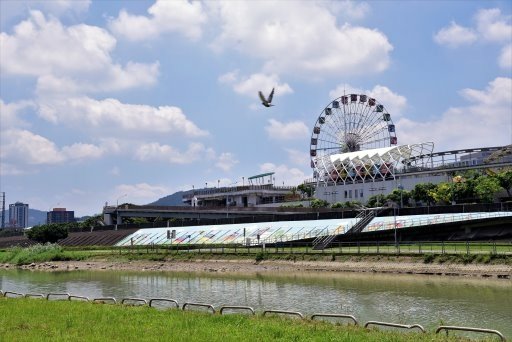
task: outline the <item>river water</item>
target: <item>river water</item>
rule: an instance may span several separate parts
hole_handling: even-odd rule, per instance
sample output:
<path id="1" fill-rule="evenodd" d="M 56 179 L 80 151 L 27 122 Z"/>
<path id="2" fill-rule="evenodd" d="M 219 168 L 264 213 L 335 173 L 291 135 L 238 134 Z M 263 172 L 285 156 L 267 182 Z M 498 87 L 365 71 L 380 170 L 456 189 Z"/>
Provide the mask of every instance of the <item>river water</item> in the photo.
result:
<path id="1" fill-rule="evenodd" d="M 26 293 L 66 292 L 91 298 L 112 297 L 119 299 L 127 297 L 150 298 L 173 298 L 181 304 L 185 302 L 199 302 L 211 304 L 217 307 L 224 305 L 241 305 L 250 306 L 259 311 L 271 309 L 298 311 L 306 315 L 314 313 L 339 313 L 355 315 L 361 325 L 370 320 L 374 320 L 406 324 L 419 324 L 431 331 L 440 325 L 451 325 L 470 326 L 498 330 L 508 337 L 512 337 L 512 280 L 436 277 L 427 276 L 320 272 L 316 273 L 273 274 L 239 275 L 215 273 L 185 273 L 98 271 L 45 272 L 22 270 L 0 270 L 0 290 Z"/>

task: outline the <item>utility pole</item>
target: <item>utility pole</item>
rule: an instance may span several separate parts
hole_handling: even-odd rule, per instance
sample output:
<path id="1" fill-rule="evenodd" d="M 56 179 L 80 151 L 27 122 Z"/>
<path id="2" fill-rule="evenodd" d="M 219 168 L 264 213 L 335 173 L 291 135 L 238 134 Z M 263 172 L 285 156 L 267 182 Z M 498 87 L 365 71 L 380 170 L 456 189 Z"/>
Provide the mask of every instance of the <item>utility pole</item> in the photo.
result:
<path id="1" fill-rule="evenodd" d="M 5 192 L 2 192 L 2 206 L 1 211 L 2 209 L 1 218 L 1 229 L 4 229 L 5 227 Z"/>

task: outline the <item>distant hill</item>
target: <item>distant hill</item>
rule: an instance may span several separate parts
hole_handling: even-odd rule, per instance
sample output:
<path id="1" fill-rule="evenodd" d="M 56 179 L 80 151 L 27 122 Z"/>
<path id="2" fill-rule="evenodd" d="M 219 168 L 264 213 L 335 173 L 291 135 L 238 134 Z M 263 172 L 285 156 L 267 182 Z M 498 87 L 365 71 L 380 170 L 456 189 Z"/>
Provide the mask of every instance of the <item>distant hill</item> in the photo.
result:
<path id="1" fill-rule="evenodd" d="M 186 205 L 182 202 L 182 199 L 183 195 L 191 191 L 180 191 L 170 195 L 161 198 L 154 202 L 148 204 L 148 205 L 163 206 L 182 206 Z"/>
<path id="2" fill-rule="evenodd" d="M 28 222 L 28 226 L 31 227 L 40 224 L 46 224 L 47 215 L 47 211 L 43 211 L 29 208 Z M 9 225 L 9 211 L 5 209 L 4 213 L 5 221 L 5 226 L 8 227 Z"/>

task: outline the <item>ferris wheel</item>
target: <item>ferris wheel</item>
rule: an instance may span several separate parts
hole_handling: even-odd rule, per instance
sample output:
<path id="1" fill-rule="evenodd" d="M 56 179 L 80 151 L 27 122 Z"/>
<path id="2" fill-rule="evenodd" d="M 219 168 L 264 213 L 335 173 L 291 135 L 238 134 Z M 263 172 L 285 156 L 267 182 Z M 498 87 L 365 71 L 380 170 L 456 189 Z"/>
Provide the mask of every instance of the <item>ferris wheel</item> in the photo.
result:
<path id="1" fill-rule="evenodd" d="M 382 104 L 367 95 L 349 94 L 335 99 L 324 108 L 315 123 L 312 134 L 310 147 L 311 167 L 316 168 L 318 159 L 332 155 L 393 146 L 398 144 L 394 125 L 389 114 Z"/>

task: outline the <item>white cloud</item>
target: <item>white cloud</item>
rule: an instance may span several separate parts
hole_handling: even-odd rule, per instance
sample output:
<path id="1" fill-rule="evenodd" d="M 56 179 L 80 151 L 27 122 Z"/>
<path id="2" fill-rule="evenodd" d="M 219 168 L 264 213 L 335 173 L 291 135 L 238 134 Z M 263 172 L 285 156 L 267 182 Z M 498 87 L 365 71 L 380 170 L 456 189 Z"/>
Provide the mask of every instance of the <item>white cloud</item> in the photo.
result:
<path id="1" fill-rule="evenodd" d="M 403 112 L 407 107 L 407 99 L 403 96 L 395 93 L 386 86 L 378 85 L 374 86 L 374 88 L 370 90 L 364 90 L 360 88 L 354 87 L 348 84 L 340 84 L 333 90 L 329 92 L 329 97 L 332 99 L 338 98 L 344 94 L 365 94 L 376 99 L 379 103 L 383 105 L 387 112 L 391 114 L 393 119 L 402 116 Z"/>
<path id="2" fill-rule="evenodd" d="M 512 79 L 500 77 L 490 82 L 486 90 L 464 89 L 459 93 L 470 102 L 467 106 L 450 108 L 441 117 L 431 121 L 413 121 L 404 117 L 397 122 L 397 136 L 400 144 L 408 144 L 434 140 L 437 151 L 461 148 L 469 148 L 485 146 L 496 146 L 512 144 Z"/>
<path id="3" fill-rule="evenodd" d="M 512 68 L 512 44 L 509 44 L 504 47 L 503 48 L 499 57 L 498 62 L 499 66 L 504 69 L 508 69 Z"/>
<path id="4" fill-rule="evenodd" d="M 105 152 L 103 148 L 92 144 L 76 143 L 69 146 L 62 147 L 62 152 L 66 159 L 75 159 L 79 160 L 84 159 L 94 159 L 102 157 Z"/>
<path id="5" fill-rule="evenodd" d="M 226 172 L 230 171 L 235 165 L 239 163 L 239 162 L 232 153 L 228 153 L 224 152 L 226 153 L 221 153 L 216 163 L 215 162 L 215 166 Z"/>
<path id="6" fill-rule="evenodd" d="M 268 120 L 269 125 L 265 127 L 268 135 L 271 139 L 282 140 L 290 140 L 299 139 L 303 140 L 308 136 L 309 130 L 305 123 L 301 121 L 294 121 L 287 123 L 283 123 L 273 119 Z"/>
<path id="7" fill-rule="evenodd" d="M 126 196 L 122 196 L 119 200 L 119 204 L 124 203 L 129 203 L 143 205 L 148 203 L 153 202 L 162 197 L 168 195 L 171 191 L 169 188 L 161 185 L 152 185 L 145 183 L 138 183 L 136 184 L 121 184 L 116 187 L 115 194 L 112 195 L 111 198 L 116 198 L 111 202 L 115 204 L 117 198 L 119 198 L 119 194 L 126 194 Z"/>
<path id="8" fill-rule="evenodd" d="M 288 154 L 288 157 L 289 161 L 295 165 L 298 165 L 302 166 L 307 165 L 310 163 L 310 158 L 309 154 L 301 150 L 300 151 L 295 149 L 285 148 L 285 150 Z"/>
<path id="9" fill-rule="evenodd" d="M 34 165 L 62 163 L 65 159 L 57 147 L 53 142 L 42 136 L 38 135 L 26 130 L 21 130 L 13 129 L 4 131 L 3 130 L 1 139 L 2 143 L 2 147 L 0 154 L 3 160 L 14 161 L 20 163 Z"/>
<path id="10" fill-rule="evenodd" d="M 213 13 L 219 17 L 221 32 L 210 46 L 220 52 L 226 49 L 234 49 L 246 55 L 264 60 L 264 73 L 288 73 L 310 77 L 333 76 L 352 74 L 365 74 L 383 71 L 389 66 L 389 54 L 393 48 L 384 34 L 375 29 L 353 26 L 349 24 L 339 25 L 331 9 L 322 3 L 310 1 L 260 2 L 227 1 L 208 3 Z"/>
<path id="11" fill-rule="evenodd" d="M 31 10 L 39 10 L 45 13 L 49 13 L 57 17 L 68 16 L 75 17 L 75 16 L 87 11 L 91 3 L 91 0 L 63 0 L 51 1 L 29 0 L 21 0 L 17 1 L 2 1 L 2 10 L 0 13 L 1 22 L 7 22 L 8 19 L 24 15 Z"/>
<path id="12" fill-rule="evenodd" d="M 45 18 L 44 14 L 38 11 L 31 11 L 29 18 L 15 26 L 13 34 L 0 33 L 0 48 L 1 69 L 2 73 L 33 76 L 38 78 L 39 91 L 58 90 L 66 89 L 67 93 L 71 90 L 98 91 L 126 89 L 131 87 L 151 85 L 155 83 L 158 75 L 159 63 L 144 64 L 129 62 L 124 66 L 113 62 L 111 54 L 116 45 L 116 39 L 102 28 L 83 24 L 66 27 L 58 20 L 54 18 Z"/>
<path id="13" fill-rule="evenodd" d="M 477 35 L 472 29 L 464 27 L 458 25 L 452 21 L 450 26 L 443 28 L 435 34 L 434 39 L 438 44 L 443 45 L 447 45 L 451 47 L 455 47 L 463 45 L 467 45 L 471 44 L 477 40 Z"/>
<path id="14" fill-rule="evenodd" d="M 220 76 L 218 80 L 219 82 L 232 85 L 233 89 L 236 93 L 252 97 L 257 97 L 258 91 L 261 91 L 265 94 L 269 94 L 272 89 L 275 88 L 275 97 L 281 96 L 286 94 L 293 93 L 292 88 L 286 83 L 280 83 L 280 77 L 276 74 L 269 74 L 257 73 L 253 74 L 248 77 L 240 77 L 237 70 Z"/>
<path id="15" fill-rule="evenodd" d="M 52 141 L 42 136 L 27 130 L 13 129 L 1 131 L 1 142 L 2 148 L 0 152 L 0 156 L 5 163 L 9 165 L 11 169 L 23 169 L 24 166 L 31 165 L 49 165 L 60 164 L 67 161 L 79 161 L 95 159 L 99 158 L 109 151 L 108 146 L 104 145 L 97 146 L 92 144 L 76 143 L 60 148 Z"/>
<path id="16" fill-rule="evenodd" d="M 272 139 L 281 140 L 286 140 L 303 139 L 309 134 L 309 130 L 307 126 L 304 122 L 300 121 L 293 121 L 286 123 L 284 123 L 274 119 L 269 119 L 268 124 L 265 128 L 269 137 Z"/>
<path id="17" fill-rule="evenodd" d="M 212 155 L 212 149 L 206 147 L 200 143 L 190 143 L 187 150 L 182 152 L 170 145 L 162 145 L 158 143 L 149 143 L 147 144 L 143 144 L 136 149 L 135 154 L 135 158 L 141 161 L 160 161 L 175 164 L 189 164 L 199 160 L 210 159 Z"/>
<path id="18" fill-rule="evenodd" d="M 271 163 L 265 163 L 260 165 L 260 172 L 264 173 L 269 172 L 275 172 L 274 176 L 276 185 L 280 185 L 291 186 L 296 186 L 303 183 L 307 179 L 312 177 L 306 174 L 301 170 L 297 168 L 289 167 L 283 164 L 278 165 Z"/>
<path id="19" fill-rule="evenodd" d="M 477 22 L 477 28 L 479 32 L 485 40 L 503 42 L 510 41 L 512 38 L 512 33 L 511 16 L 505 16 L 501 14 L 501 10 L 497 8 L 491 9 L 483 9 L 478 11 L 475 17 Z"/>
<path id="20" fill-rule="evenodd" d="M 462 27 L 452 22 L 450 27 L 441 29 L 434 37 L 435 41 L 440 44 L 455 47 L 463 45 L 468 45 L 476 41 L 487 42 L 496 42 L 502 44 L 507 44 L 502 49 L 497 61 L 500 67 L 506 69 L 511 67 L 512 63 L 512 49 L 510 43 L 512 40 L 512 27 L 511 20 L 512 16 L 508 16 L 502 15 L 501 10 L 496 7 L 491 9 L 483 9 L 478 11 L 475 16 L 476 28 L 468 28 Z"/>
<path id="21" fill-rule="evenodd" d="M 163 0 L 159 0 L 148 9 L 149 16 L 132 15 L 122 9 L 117 18 L 111 20 L 109 24 L 110 29 L 117 35 L 133 41 L 140 41 L 148 39 L 153 39 L 163 34 L 167 33 L 178 32 L 193 40 L 200 38 L 202 34 L 202 30 L 201 26 L 206 23 L 207 17 L 203 9 L 202 3 L 198 1 L 176 0 L 171 1 Z"/>
<path id="22" fill-rule="evenodd" d="M 109 130 L 118 129 L 129 131 L 146 132 L 173 133 L 185 136 L 197 137 L 209 135 L 207 131 L 202 130 L 186 117 L 180 108 L 169 106 L 154 107 L 146 105 L 138 105 L 122 103 L 116 99 L 110 98 L 103 100 L 97 100 L 86 97 L 59 99 L 41 98 L 40 108 L 39 112 L 41 117 L 51 122 L 58 123 L 67 123 L 73 125 L 79 124 L 99 128 L 107 126 Z"/>
<path id="23" fill-rule="evenodd" d="M 362 19 L 370 12 L 370 7 L 367 3 L 363 2 L 349 1 L 334 1 L 325 4 L 330 7 L 337 15 L 342 17 L 348 20 L 355 19 L 355 20 Z"/>
<path id="24" fill-rule="evenodd" d="M 0 114 L 1 112 L 0 121 L 0 129 L 5 130 L 11 128 L 25 127 L 29 125 L 29 123 L 21 118 L 21 113 L 24 109 L 29 108 L 34 108 L 35 106 L 33 102 L 28 100 L 24 100 L 16 102 L 6 103 L 0 98 Z"/>

